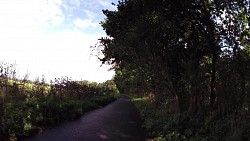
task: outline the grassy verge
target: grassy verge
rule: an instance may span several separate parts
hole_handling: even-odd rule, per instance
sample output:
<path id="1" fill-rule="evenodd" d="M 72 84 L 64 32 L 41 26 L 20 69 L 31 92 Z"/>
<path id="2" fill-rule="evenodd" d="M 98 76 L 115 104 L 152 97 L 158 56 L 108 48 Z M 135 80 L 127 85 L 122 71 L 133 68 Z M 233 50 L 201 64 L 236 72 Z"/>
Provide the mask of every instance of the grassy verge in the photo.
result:
<path id="1" fill-rule="evenodd" d="M 84 100 L 72 99 L 69 98 L 55 99 L 51 97 L 47 97 L 39 99 L 35 98 L 28 98 L 24 101 L 16 103 L 9 103 L 4 106 L 0 124 L 1 136 L 5 136 L 0 140 L 16 140 L 21 137 L 28 136 L 35 134 L 39 132 L 45 128 L 54 126 L 60 124 L 64 122 L 73 120 L 78 118 L 84 114 L 84 113 L 92 110 L 106 105 L 116 100 L 113 94 L 106 96 L 95 96 Z"/>
<path id="2" fill-rule="evenodd" d="M 225 117 L 219 116 L 191 116 L 187 113 L 179 114 L 172 114 L 168 113 L 162 108 L 157 108 L 146 100 L 138 98 L 134 98 L 133 101 L 139 111 L 141 116 L 144 121 L 144 126 L 147 130 L 148 136 L 158 141 L 222 141 L 240 141 L 249 140 L 249 124 L 241 125 L 239 119 L 232 115 L 224 116 Z"/>

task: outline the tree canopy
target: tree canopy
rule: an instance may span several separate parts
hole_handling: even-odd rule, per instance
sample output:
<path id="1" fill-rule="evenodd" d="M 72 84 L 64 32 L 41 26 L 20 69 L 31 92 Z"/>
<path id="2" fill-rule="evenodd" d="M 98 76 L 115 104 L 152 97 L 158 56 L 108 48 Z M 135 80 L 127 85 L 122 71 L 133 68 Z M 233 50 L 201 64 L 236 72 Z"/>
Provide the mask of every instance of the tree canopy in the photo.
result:
<path id="1" fill-rule="evenodd" d="M 101 38 L 96 46 L 102 53 L 100 60 L 104 63 L 112 64 L 113 68 L 116 72 L 115 80 L 117 85 L 121 92 L 132 93 L 144 96 L 149 96 L 157 104 L 161 105 L 170 99 L 178 101 L 180 111 L 189 111 L 193 113 L 199 113 L 206 107 L 213 109 L 219 109 L 226 113 L 234 109 L 241 108 L 250 91 L 249 70 L 250 63 L 249 36 L 249 23 L 250 17 L 249 0 L 227 0 L 223 1 L 215 0 L 158 0 L 154 1 L 150 0 L 123 0 L 118 2 L 116 11 L 102 10 L 106 17 L 106 19 L 100 23 L 108 36 Z"/>

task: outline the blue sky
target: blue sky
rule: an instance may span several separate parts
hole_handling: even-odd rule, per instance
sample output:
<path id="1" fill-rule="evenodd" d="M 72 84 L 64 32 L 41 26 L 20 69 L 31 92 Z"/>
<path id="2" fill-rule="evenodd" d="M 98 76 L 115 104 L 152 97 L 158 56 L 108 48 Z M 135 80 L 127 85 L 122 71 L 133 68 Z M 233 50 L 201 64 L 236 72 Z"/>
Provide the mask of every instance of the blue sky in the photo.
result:
<path id="1" fill-rule="evenodd" d="M 117 3 L 117 0 L 20 0 L 5 0 L 0 2 L 0 61 L 17 64 L 18 73 L 20 78 L 26 73 L 30 73 L 30 79 L 34 79 L 35 77 L 45 75 L 48 80 L 56 77 L 67 76 L 72 77 L 73 79 L 94 81 L 101 82 L 111 79 L 114 74 L 114 71 L 108 71 L 109 66 L 101 65 L 95 57 L 90 57 L 90 46 L 95 44 L 98 38 L 106 35 L 99 23 L 104 19 L 104 15 L 102 13 L 102 9 L 116 10 L 115 6 L 111 5 L 112 2 Z"/>

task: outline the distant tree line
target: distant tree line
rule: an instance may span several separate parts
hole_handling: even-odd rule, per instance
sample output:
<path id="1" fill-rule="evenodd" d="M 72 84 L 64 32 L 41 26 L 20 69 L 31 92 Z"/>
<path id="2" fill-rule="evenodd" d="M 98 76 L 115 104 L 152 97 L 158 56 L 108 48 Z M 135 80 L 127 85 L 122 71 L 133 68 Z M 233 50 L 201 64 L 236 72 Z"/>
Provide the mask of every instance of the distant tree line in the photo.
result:
<path id="1" fill-rule="evenodd" d="M 108 104 L 116 99 L 115 94 L 116 96 L 119 92 L 113 80 L 109 80 L 105 82 L 99 83 L 86 81 L 74 81 L 67 77 L 56 78 L 48 83 L 47 84 L 45 76 L 37 77 L 34 82 L 28 79 L 29 75 L 27 74 L 21 79 L 17 77 L 17 72 L 14 64 L 2 63 L 0 66 L 0 140 L 17 140 L 22 137 L 32 135 L 42 131 L 47 127 L 57 125 L 63 122 L 76 119 L 83 115 L 86 112 Z"/>
<path id="2" fill-rule="evenodd" d="M 49 96 L 57 98 L 61 98 L 65 97 L 72 98 L 76 98 L 80 99 L 93 96 L 94 95 L 104 95 L 117 94 L 118 90 L 112 79 L 102 83 L 92 82 L 86 80 L 82 81 L 74 81 L 68 77 L 55 78 L 54 80 L 50 80 L 50 83 L 47 83 L 45 76 L 40 77 L 42 78 L 37 77 L 34 81 L 29 80 L 29 74 L 25 74 L 22 78 L 17 78 L 17 72 L 14 64 L 2 63 L 0 66 L 0 97 L 7 102 L 11 102 L 13 100 L 21 101 L 28 97 L 44 97 Z"/>

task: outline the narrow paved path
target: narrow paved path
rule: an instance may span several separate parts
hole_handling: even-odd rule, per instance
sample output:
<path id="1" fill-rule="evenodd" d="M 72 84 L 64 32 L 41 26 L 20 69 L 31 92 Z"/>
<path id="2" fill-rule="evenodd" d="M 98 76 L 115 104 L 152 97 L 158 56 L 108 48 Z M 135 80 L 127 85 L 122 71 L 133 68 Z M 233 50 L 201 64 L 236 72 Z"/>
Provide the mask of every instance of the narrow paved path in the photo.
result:
<path id="1" fill-rule="evenodd" d="M 110 104 L 105 107 L 95 110 L 86 114 L 78 120 L 66 123 L 58 127 L 51 129 L 46 130 L 45 132 L 40 135 L 24 140 L 27 141 L 145 141 L 145 137 L 146 135 L 145 130 L 141 128 L 141 120 L 139 115 L 135 107 L 131 101 L 127 97 L 123 96 L 120 99 Z"/>

